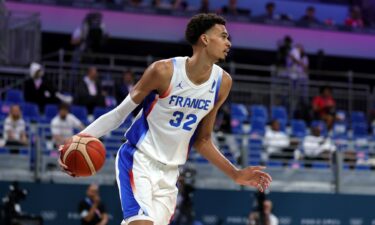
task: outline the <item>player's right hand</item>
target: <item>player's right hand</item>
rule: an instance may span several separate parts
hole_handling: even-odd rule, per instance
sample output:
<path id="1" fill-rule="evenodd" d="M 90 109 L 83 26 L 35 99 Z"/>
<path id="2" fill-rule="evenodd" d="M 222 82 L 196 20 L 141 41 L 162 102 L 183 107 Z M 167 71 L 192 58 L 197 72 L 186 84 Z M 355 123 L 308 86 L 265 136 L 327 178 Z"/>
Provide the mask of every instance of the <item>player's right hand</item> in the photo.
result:
<path id="1" fill-rule="evenodd" d="M 76 175 L 69 170 L 68 166 L 63 163 L 61 159 L 61 152 L 64 146 L 62 145 L 60 145 L 58 150 L 60 154 L 60 156 L 58 158 L 58 162 L 61 170 L 65 173 L 73 177 L 76 177 Z"/>

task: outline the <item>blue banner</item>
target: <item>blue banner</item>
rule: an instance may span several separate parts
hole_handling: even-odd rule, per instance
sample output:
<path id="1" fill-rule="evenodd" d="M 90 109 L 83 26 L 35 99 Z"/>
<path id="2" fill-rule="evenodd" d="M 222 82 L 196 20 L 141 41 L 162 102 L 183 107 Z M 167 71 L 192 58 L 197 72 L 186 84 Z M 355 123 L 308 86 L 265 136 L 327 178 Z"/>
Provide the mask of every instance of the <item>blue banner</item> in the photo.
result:
<path id="1" fill-rule="evenodd" d="M 372 207 L 375 201 L 375 196 L 357 195 L 318 194 L 306 193 L 284 193 L 276 192 L 268 195 L 268 198 L 272 200 L 274 207 L 273 213 L 277 216 L 281 225 L 368 225 L 375 224 L 375 214 Z M 44 219 L 44 225 L 80 225 L 80 220 L 78 209 L 78 202 L 85 197 L 87 185 L 61 184 L 27 183 L 19 183 L 20 188 L 27 189 L 28 193 L 25 200 L 21 202 L 22 211 L 30 214 L 41 215 Z M 193 195 L 196 218 L 204 224 L 243 225 L 247 224 L 247 218 L 253 207 L 255 200 L 254 192 L 247 191 L 196 190 Z M 117 187 L 113 186 L 100 186 L 100 195 L 107 208 L 110 218 L 109 225 L 119 225 L 122 219 L 122 215 Z M 0 198 L 5 197 L 9 191 L 10 182 L 0 182 Z"/>

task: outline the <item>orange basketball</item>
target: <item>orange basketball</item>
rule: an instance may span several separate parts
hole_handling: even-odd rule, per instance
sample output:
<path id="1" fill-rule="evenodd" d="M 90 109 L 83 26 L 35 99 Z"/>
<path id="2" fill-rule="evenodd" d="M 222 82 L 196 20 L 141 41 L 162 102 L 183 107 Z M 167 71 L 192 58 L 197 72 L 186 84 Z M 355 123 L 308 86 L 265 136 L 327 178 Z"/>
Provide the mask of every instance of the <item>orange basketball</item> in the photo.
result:
<path id="1" fill-rule="evenodd" d="M 104 164 L 106 156 L 106 151 L 104 146 L 100 140 L 96 138 L 89 135 L 83 134 L 78 134 L 67 140 L 61 151 L 60 157 L 62 162 L 66 165 L 71 172 L 77 176 L 89 176 L 93 175 L 102 168 Z"/>

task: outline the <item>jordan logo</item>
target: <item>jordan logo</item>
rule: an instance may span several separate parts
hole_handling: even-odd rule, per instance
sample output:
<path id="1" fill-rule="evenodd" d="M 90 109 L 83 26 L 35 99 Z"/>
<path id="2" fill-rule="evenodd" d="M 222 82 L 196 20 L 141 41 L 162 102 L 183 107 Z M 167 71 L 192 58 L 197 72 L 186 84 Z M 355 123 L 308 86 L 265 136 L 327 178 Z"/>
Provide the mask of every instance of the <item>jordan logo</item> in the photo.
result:
<path id="1" fill-rule="evenodd" d="M 210 93 L 214 93 L 216 91 L 214 89 L 216 84 L 216 80 L 215 80 L 212 85 L 210 90 L 209 91 Z"/>
<path id="2" fill-rule="evenodd" d="M 183 89 L 182 82 L 182 81 L 175 87 L 180 87 L 178 88 Z"/>

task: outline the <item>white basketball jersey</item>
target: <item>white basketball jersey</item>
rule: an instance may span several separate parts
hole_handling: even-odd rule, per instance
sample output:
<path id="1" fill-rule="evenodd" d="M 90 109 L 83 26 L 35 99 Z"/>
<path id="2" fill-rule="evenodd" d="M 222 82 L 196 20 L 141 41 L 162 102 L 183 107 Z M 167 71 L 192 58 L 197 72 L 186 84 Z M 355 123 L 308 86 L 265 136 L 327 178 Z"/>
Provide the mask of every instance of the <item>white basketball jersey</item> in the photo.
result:
<path id="1" fill-rule="evenodd" d="M 172 59 L 174 66 L 173 74 L 169 88 L 163 95 L 159 96 L 156 91 L 151 93 L 145 98 L 142 109 L 129 129 L 126 134 L 128 141 L 138 149 L 152 158 L 167 165 L 180 165 L 185 163 L 187 158 L 188 153 L 194 141 L 194 134 L 200 122 L 212 109 L 217 99 L 222 77 L 223 70 L 218 65 L 213 65 L 212 71 L 208 80 L 204 84 L 196 85 L 190 81 L 186 73 L 185 66 L 188 57 L 177 57 Z"/>

